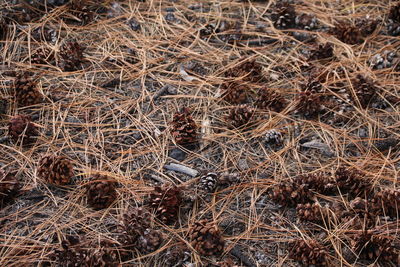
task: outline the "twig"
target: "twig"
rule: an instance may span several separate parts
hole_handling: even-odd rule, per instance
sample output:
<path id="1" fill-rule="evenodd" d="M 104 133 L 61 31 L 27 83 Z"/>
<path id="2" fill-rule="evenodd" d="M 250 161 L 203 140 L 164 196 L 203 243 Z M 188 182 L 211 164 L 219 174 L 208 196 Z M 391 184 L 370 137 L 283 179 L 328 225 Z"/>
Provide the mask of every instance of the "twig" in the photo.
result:
<path id="1" fill-rule="evenodd" d="M 190 176 L 195 177 L 198 175 L 198 171 L 193 169 L 179 164 L 172 163 L 168 165 L 165 165 L 164 167 L 165 169 L 175 171 L 186 174 Z"/>

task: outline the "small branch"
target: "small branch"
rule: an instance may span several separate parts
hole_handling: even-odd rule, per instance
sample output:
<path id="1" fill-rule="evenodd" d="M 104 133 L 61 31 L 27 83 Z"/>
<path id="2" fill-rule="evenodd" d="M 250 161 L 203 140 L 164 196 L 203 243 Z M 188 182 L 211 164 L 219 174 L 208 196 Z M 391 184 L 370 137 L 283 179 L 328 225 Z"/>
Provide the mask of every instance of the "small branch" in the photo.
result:
<path id="1" fill-rule="evenodd" d="M 165 169 L 175 171 L 186 174 L 190 176 L 195 177 L 198 175 L 198 171 L 193 169 L 179 164 L 172 163 L 168 165 L 165 165 L 164 167 Z"/>

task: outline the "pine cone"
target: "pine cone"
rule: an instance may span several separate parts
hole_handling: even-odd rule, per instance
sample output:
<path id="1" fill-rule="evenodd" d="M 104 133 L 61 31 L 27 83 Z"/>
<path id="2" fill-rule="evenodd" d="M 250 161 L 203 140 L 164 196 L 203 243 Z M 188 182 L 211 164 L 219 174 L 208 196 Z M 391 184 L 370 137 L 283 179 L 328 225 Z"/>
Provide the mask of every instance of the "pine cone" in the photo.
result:
<path id="1" fill-rule="evenodd" d="M 75 42 L 69 42 L 62 46 L 60 52 L 60 67 L 65 71 L 74 71 L 80 69 L 85 60 L 83 54 L 85 48 L 82 47 L 79 43 Z"/>
<path id="2" fill-rule="evenodd" d="M 282 182 L 275 185 L 269 194 L 270 198 L 275 202 L 283 206 L 294 206 L 300 203 L 305 203 L 309 202 L 314 198 L 314 194 L 310 190 L 306 184 L 297 185 L 292 182 Z"/>
<path id="3" fill-rule="evenodd" d="M 13 173 L 6 173 L 4 170 L 0 169 L 0 208 L 6 203 L 8 202 L 15 197 L 19 190 L 19 183 L 17 179 Z"/>
<path id="4" fill-rule="evenodd" d="M 163 241 L 162 236 L 158 231 L 151 229 L 146 229 L 140 237 L 139 236 L 138 243 L 138 248 L 142 253 L 146 253 L 147 254 L 153 252 L 159 248 L 162 242 Z"/>
<path id="5" fill-rule="evenodd" d="M 354 100 L 357 98 L 360 104 L 362 108 L 366 108 L 376 95 L 379 90 L 373 83 L 371 79 L 363 77 L 362 75 L 358 74 L 352 81 L 352 85 L 354 90 L 355 98 L 353 95 L 353 101 L 357 104 L 357 100 Z"/>
<path id="6" fill-rule="evenodd" d="M 272 130 L 268 130 L 264 136 L 264 139 L 267 144 L 272 144 L 279 145 L 283 143 L 283 137 L 281 132 L 274 129 L 270 129 Z"/>
<path id="7" fill-rule="evenodd" d="M 30 78 L 28 73 L 22 73 L 24 74 L 20 74 L 16 77 L 15 84 L 15 93 L 16 101 L 19 107 L 23 107 L 38 104 L 42 102 L 43 100 L 43 95 L 38 91 L 37 86 L 37 82 L 33 80 Z"/>
<path id="8" fill-rule="evenodd" d="M 61 248 L 54 251 L 50 257 L 55 261 L 61 266 L 72 267 L 78 267 L 82 266 L 85 267 L 89 267 L 90 256 L 89 253 L 85 247 L 81 242 L 79 236 L 67 236 L 65 240 L 63 240 L 61 244 Z"/>
<path id="9" fill-rule="evenodd" d="M 143 235 L 146 229 L 150 228 L 150 223 L 152 218 L 150 213 L 141 207 L 137 208 L 134 208 L 123 214 L 123 219 L 121 227 L 122 229 L 122 233 L 121 237 L 123 238 L 122 243 L 127 246 L 135 245 L 139 237 L 139 236 Z"/>
<path id="10" fill-rule="evenodd" d="M 296 208 L 298 218 L 303 221 L 308 221 L 316 223 L 321 223 L 328 219 L 329 217 L 329 209 L 325 207 L 323 207 L 318 203 L 315 202 L 313 203 L 298 204 Z"/>
<path id="11" fill-rule="evenodd" d="M 308 58 L 308 61 L 320 60 L 325 59 L 332 58 L 334 55 L 333 47 L 331 43 L 327 43 L 323 44 L 320 44 L 316 47 L 314 49 L 310 50 L 310 54 Z"/>
<path id="12" fill-rule="evenodd" d="M 374 189 L 371 183 L 362 177 L 362 174 L 358 171 L 354 169 L 348 169 L 344 167 L 339 167 L 335 172 L 335 183 L 338 188 L 342 191 L 342 193 L 348 192 L 353 197 L 368 195 Z"/>
<path id="13" fill-rule="evenodd" d="M 221 255 L 224 249 L 224 245 L 225 243 L 223 238 L 217 226 L 212 222 L 206 220 L 202 220 L 197 222 L 192 226 L 190 230 L 189 235 L 191 242 L 192 247 L 202 256 L 210 256 L 214 255 L 217 256 Z"/>
<path id="14" fill-rule="evenodd" d="M 378 25 L 379 21 L 377 20 L 373 20 L 366 18 L 358 20 L 357 19 L 356 26 L 356 27 L 360 29 L 361 35 L 365 37 L 371 35 L 376 29 Z"/>
<path id="15" fill-rule="evenodd" d="M 247 105 L 243 104 L 231 109 L 229 114 L 226 119 L 230 124 L 233 128 L 241 128 L 247 125 L 250 121 L 254 113 L 254 110 Z"/>
<path id="16" fill-rule="evenodd" d="M 117 197 L 117 192 L 115 186 L 117 182 L 107 176 L 97 173 L 97 174 L 93 175 L 92 181 L 86 185 L 86 192 L 88 203 L 91 207 L 97 210 L 103 209 L 108 207 L 114 202 Z"/>
<path id="17" fill-rule="evenodd" d="M 307 117 L 310 116 L 315 116 L 323 110 L 322 102 L 323 102 L 322 96 L 323 92 L 322 86 L 319 81 L 315 80 L 311 80 L 307 83 L 302 85 L 302 91 L 298 93 L 297 98 L 297 103 L 296 110 L 300 113 Z"/>
<path id="18" fill-rule="evenodd" d="M 328 266 L 328 250 L 316 240 L 307 240 L 299 239 L 291 242 L 291 248 L 289 253 L 289 257 L 293 259 L 302 263 L 303 265 L 308 266 L 314 265 L 315 266 Z"/>
<path id="19" fill-rule="evenodd" d="M 35 51 L 32 55 L 31 62 L 33 64 L 48 64 L 54 60 L 54 52 L 47 48 L 39 48 L 39 49 Z"/>
<path id="20" fill-rule="evenodd" d="M 285 107 L 287 103 L 283 96 L 278 92 L 276 90 L 266 89 L 268 88 L 264 88 L 258 91 L 258 98 L 255 103 L 255 107 L 266 110 L 270 109 L 276 112 L 281 112 Z"/>
<path id="21" fill-rule="evenodd" d="M 209 172 L 204 175 L 201 176 L 199 180 L 198 188 L 203 191 L 208 192 L 213 192 L 216 188 L 218 184 L 218 174 L 213 172 Z"/>
<path id="22" fill-rule="evenodd" d="M 232 104 L 239 104 L 244 103 L 247 101 L 248 97 L 248 93 L 249 89 L 248 88 L 245 84 L 241 84 L 236 82 L 227 82 L 222 84 L 221 88 L 223 93 L 222 94 L 222 98 L 226 101 Z"/>
<path id="23" fill-rule="evenodd" d="M 394 22 L 400 23 L 400 3 L 398 3 L 394 5 L 390 8 L 389 12 L 388 17 L 388 18 Z"/>
<path id="24" fill-rule="evenodd" d="M 177 219 L 179 208 L 181 204 L 181 200 L 180 189 L 175 186 L 163 187 L 163 188 L 156 186 L 153 191 L 150 195 L 150 205 L 155 211 L 156 216 L 163 222 L 167 224 L 170 224 L 176 221 Z"/>
<path id="25" fill-rule="evenodd" d="M 359 28 L 356 27 L 349 24 L 343 23 L 339 24 L 336 24 L 334 28 L 330 30 L 330 33 L 334 35 L 340 40 L 345 43 L 352 45 L 358 44 L 363 42 L 362 35 Z"/>
<path id="26" fill-rule="evenodd" d="M 25 145 L 31 144 L 35 139 L 34 137 L 38 136 L 38 132 L 37 128 L 31 121 L 29 116 L 23 115 L 17 115 L 12 118 L 11 119 L 9 123 L 9 134 L 13 141 L 16 143 L 20 140 L 22 140 L 22 144 Z"/>
<path id="27" fill-rule="evenodd" d="M 364 230 L 357 234 L 351 242 L 352 247 L 355 253 L 365 259 L 374 261 L 378 260 L 383 262 L 387 262 L 391 261 L 397 263 L 399 253 L 392 244 L 392 240 L 391 240 L 386 236 L 381 236 L 374 233 L 374 230 Z"/>
<path id="28" fill-rule="evenodd" d="M 185 254 L 189 252 L 189 250 L 187 246 L 184 242 L 178 241 L 174 243 L 174 245 L 169 248 L 165 255 L 165 264 L 167 264 L 162 266 L 182 266 L 183 263 L 185 259 Z"/>
<path id="29" fill-rule="evenodd" d="M 67 158 L 63 156 L 48 155 L 41 158 L 39 162 L 38 167 L 37 173 L 38 177 L 44 180 L 48 183 L 58 185 L 62 185 L 69 184 L 74 174 L 73 169 L 72 163 Z"/>
<path id="30" fill-rule="evenodd" d="M 296 25 L 296 12 L 294 6 L 288 3 L 284 2 L 282 3 L 278 3 L 273 11 L 271 15 L 271 20 L 272 20 L 275 27 L 279 29 L 285 29 L 294 28 Z"/>
<path id="31" fill-rule="evenodd" d="M 100 244 L 96 246 L 98 247 L 97 248 L 88 250 L 87 262 L 87 266 L 112 267 L 116 267 L 121 266 L 118 259 L 119 258 L 119 254 L 117 251 L 117 245 L 114 241 L 104 239 L 100 241 Z M 91 246 L 89 247 L 94 247 L 97 245 L 93 243 L 89 245 Z"/>
<path id="32" fill-rule="evenodd" d="M 76 18 L 84 25 L 88 23 L 93 20 L 94 14 L 90 9 L 91 8 L 90 3 L 91 5 L 91 1 L 73 0 L 71 0 L 68 5 L 70 13 Z"/>
<path id="33" fill-rule="evenodd" d="M 311 190 L 320 193 L 326 193 L 332 189 L 332 182 L 328 176 L 324 173 L 322 172 L 318 172 L 316 173 L 302 174 L 297 176 L 294 180 L 294 183 L 298 185 L 304 185 Z"/>
<path id="34" fill-rule="evenodd" d="M 195 122 L 190 114 L 190 108 L 184 108 L 179 112 L 175 113 L 173 117 L 171 132 L 171 134 L 174 138 L 176 143 L 180 145 L 187 145 L 194 144 L 198 142 L 197 126 Z"/>
<path id="35" fill-rule="evenodd" d="M 228 69 L 225 73 L 225 77 L 232 78 L 240 78 L 241 81 L 245 81 L 256 82 L 262 79 L 262 66 L 253 59 L 254 60 L 248 60 L 244 58 L 243 58 L 239 60 L 241 63 L 232 68 Z"/>
<path id="36" fill-rule="evenodd" d="M 379 214 L 380 214 L 394 218 L 398 218 L 398 217 L 400 213 L 400 190 L 398 189 L 385 189 L 375 194 L 371 200 L 371 210 L 375 211 Z"/>

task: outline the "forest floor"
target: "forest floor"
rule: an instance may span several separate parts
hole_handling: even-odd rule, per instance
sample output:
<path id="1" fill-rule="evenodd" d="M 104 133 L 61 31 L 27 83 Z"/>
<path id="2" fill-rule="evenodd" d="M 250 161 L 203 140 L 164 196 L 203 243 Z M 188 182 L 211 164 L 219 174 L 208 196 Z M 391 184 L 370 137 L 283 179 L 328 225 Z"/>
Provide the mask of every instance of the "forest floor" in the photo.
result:
<path id="1" fill-rule="evenodd" d="M 399 266 L 400 236 L 400 156 L 400 6 L 394 7 L 398 2 L 386 0 L 343 0 L 278 1 L 165 1 L 159 0 L 133 1 L 83 1 L 79 4 L 57 2 L 59 6 L 29 6 L 28 1 L 1 0 L 0 37 L 0 167 L 7 173 L 12 173 L 19 183 L 17 192 L 2 199 L 0 214 L 0 266 L 7 266 L 244 266 Z M 68 184 L 55 186 L 38 173 L 40 159 L 51 154 L 64 157 L 73 164 L 74 176 Z M 111 194 L 112 203 L 101 209 L 91 207 L 87 188 L 96 173 L 115 182 L 115 194 Z M 32 144 L 26 145 L 10 137 L 9 120 L 16 115 L 28 115 L 39 133 Z M 137 206 L 151 212 L 127 226 L 123 215 L 137 212 Z M 127 254 L 121 237 L 121 230 L 138 234 Z M 201 222 L 211 225 L 203 239 L 197 237 L 193 227 Z M 20 81 L 22 72 L 33 81 L 30 85 Z M 22 84 L 34 93 L 18 93 Z M 189 146 L 181 140 L 187 137 L 196 143 Z M 101 189 L 97 194 L 107 198 L 108 191 Z M 0 182 L 0 195 L 5 193 Z M 162 220 L 165 213 L 171 220 Z M 161 212 L 155 205 L 165 207 Z"/>

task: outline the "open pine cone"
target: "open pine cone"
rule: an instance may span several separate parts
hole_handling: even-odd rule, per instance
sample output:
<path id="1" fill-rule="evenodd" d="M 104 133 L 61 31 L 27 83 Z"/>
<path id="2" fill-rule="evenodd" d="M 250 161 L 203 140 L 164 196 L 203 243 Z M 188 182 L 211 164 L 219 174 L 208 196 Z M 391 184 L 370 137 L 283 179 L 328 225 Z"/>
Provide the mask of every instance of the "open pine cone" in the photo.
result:
<path id="1" fill-rule="evenodd" d="M 82 64 L 85 60 L 83 54 L 85 48 L 82 47 L 79 43 L 75 42 L 68 42 L 62 46 L 59 54 L 60 58 L 59 60 L 60 62 L 60 66 L 63 70 L 68 71 L 74 71 L 82 68 Z"/>
<path id="2" fill-rule="evenodd" d="M 205 192 L 213 192 L 216 188 L 218 184 L 218 174 L 213 172 L 208 172 L 200 177 L 199 181 L 198 186 L 199 189 Z"/>
<path id="3" fill-rule="evenodd" d="M 38 131 L 36 126 L 32 123 L 29 116 L 23 115 L 17 115 L 13 117 L 12 117 L 9 123 L 9 135 L 14 142 L 16 143 L 20 140 L 22 140 L 22 145 L 27 145 L 33 143 L 38 135 Z"/>
<path id="4" fill-rule="evenodd" d="M 234 128 L 240 128 L 246 126 L 250 121 L 254 113 L 254 110 L 250 107 L 247 105 L 243 104 L 238 106 L 231 109 L 227 117 L 226 118 L 230 125 Z"/>
<path id="5" fill-rule="evenodd" d="M 171 128 L 171 133 L 174 138 L 176 143 L 180 145 L 185 145 L 194 144 L 198 141 L 197 126 L 195 122 L 190 114 L 190 108 L 183 108 L 181 111 L 174 114 Z"/>
<path id="6" fill-rule="evenodd" d="M 57 262 L 60 266 L 77 267 L 81 266 L 88 267 L 89 265 L 90 257 L 89 253 L 87 249 L 85 249 L 85 245 L 81 243 L 79 236 L 67 236 L 65 240 L 62 241 L 61 245 L 61 249 L 56 249 L 50 256 L 51 259 Z"/>
<path id="7" fill-rule="evenodd" d="M 125 213 L 123 215 L 123 220 L 121 225 L 122 231 L 122 243 L 127 246 L 135 245 L 138 240 L 139 236 L 143 235 L 146 229 L 150 228 L 151 214 L 147 211 L 141 207 L 135 208 L 130 209 Z"/>
<path id="8" fill-rule="evenodd" d="M 249 88 L 244 84 L 233 81 L 231 82 L 227 82 L 223 83 L 221 87 L 222 93 L 222 98 L 226 101 L 232 104 L 239 104 L 244 103 L 247 101 Z"/>
<path id="9" fill-rule="evenodd" d="M 14 83 L 16 101 L 19 107 L 23 107 L 37 104 L 42 102 L 43 100 L 43 96 L 39 91 L 37 88 L 37 82 L 32 79 L 29 75 L 28 73 L 24 73 L 17 75 L 17 76 Z"/>
<path id="10" fill-rule="evenodd" d="M 158 231 L 151 229 L 146 229 L 140 237 L 139 236 L 138 243 L 138 249 L 143 253 L 149 253 L 153 252 L 158 249 L 162 242 L 163 241 L 162 236 Z"/>
<path id="11" fill-rule="evenodd" d="M 54 53 L 50 49 L 43 47 L 38 49 L 32 54 L 31 61 L 32 64 L 48 64 L 54 60 Z"/>
<path id="12" fill-rule="evenodd" d="M 360 172 L 354 169 L 350 169 L 343 167 L 339 167 L 335 172 L 334 176 L 336 185 L 343 193 L 347 192 L 353 197 L 369 195 L 373 188 L 372 184 L 362 176 Z"/>
<path id="13" fill-rule="evenodd" d="M 326 193 L 332 189 L 333 185 L 330 177 L 324 173 L 322 172 L 315 172 L 317 173 L 302 174 L 295 177 L 294 182 L 298 185 L 305 185 L 311 190 L 320 193 Z"/>
<path id="14" fill-rule="evenodd" d="M 241 81 L 245 81 L 256 82 L 262 79 L 262 66 L 253 59 L 254 60 L 240 59 L 241 63 L 232 68 L 228 69 L 225 73 L 225 77 L 230 78 L 240 78 Z"/>
<path id="15" fill-rule="evenodd" d="M 110 240 L 105 239 L 98 242 L 92 242 L 88 245 L 91 247 L 87 250 L 87 262 L 84 263 L 89 267 L 93 266 L 106 267 L 117 267 L 121 266 L 119 260 L 119 254 L 116 250 L 117 248 L 117 244 Z"/>
<path id="16" fill-rule="evenodd" d="M 98 173 L 92 176 L 92 181 L 86 185 L 86 192 L 88 203 L 91 207 L 97 210 L 103 209 L 108 207 L 114 202 L 117 197 L 117 192 L 115 187 L 116 185 L 116 181 L 109 177 Z"/>
<path id="17" fill-rule="evenodd" d="M 380 214 L 394 218 L 398 218 L 398 217 L 400 213 L 400 190 L 398 189 L 385 189 L 375 194 L 371 200 L 371 210 L 375 211 L 379 214 Z"/>
<path id="18" fill-rule="evenodd" d="M 382 262 L 391 262 L 399 264 L 399 251 L 394 247 L 390 238 L 385 235 L 379 235 L 372 230 L 363 230 L 356 234 L 351 243 L 352 247 L 355 253 L 365 259 L 374 261 L 378 260 Z"/>
<path id="19" fill-rule="evenodd" d="M 296 208 L 297 215 L 299 219 L 303 221 L 307 221 L 317 223 L 321 223 L 328 218 L 329 214 L 329 210 L 325 207 L 323 207 L 318 203 L 315 202 L 313 203 L 298 204 Z"/>
<path id="20" fill-rule="evenodd" d="M 214 255 L 217 256 L 221 255 L 224 249 L 225 242 L 217 226 L 212 222 L 206 220 L 202 220 L 197 222 L 192 226 L 190 230 L 189 235 L 191 242 L 192 247 L 201 255 L 206 256 L 210 256 Z"/>
<path id="21" fill-rule="evenodd" d="M 320 267 L 328 265 L 328 250 L 316 240 L 307 240 L 299 239 L 291 242 L 291 248 L 289 253 L 289 257 L 301 263 L 305 266 L 320 266 Z"/>
<path id="22" fill-rule="evenodd" d="M 290 4 L 286 2 L 282 2 L 277 4 L 271 15 L 271 19 L 275 27 L 279 29 L 285 29 L 294 28 L 296 25 L 296 11 L 293 5 Z"/>
<path id="23" fill-rule="evenodd" d="M 316 47 L 310 50 L 310 55 L 308 56 L 308 60 L 310 61 L 326 59 L 331 58 L 335 55 L 334 54 L 333 47 L 331 43 L 327 43 L 323 44 L 320 44 Z"/>
<path id="24" fill-rule="evenodd" d="M 13 199 L 18 192 L 19 190 L 19 183 L 17 179 L 13 173 L 7 173 L 2 169 L 0 169 L 0 208 L 6 203 Z"/>
<path id="25" fill-rule="evenodd" d="M 62 185 L 69 184 L 74 174 L 73 171 L 73 166 L 70 160 L 63 156 L 47 155 L 40 159 L 38 166 L 37 173 L 38 177 L 45 180 L 48 184 L 49 183 L 57 185 Z"/>
<path id="26" fill-rule="evenodd" d="M 286 105 L 286 101 L 283 96 L 283 95 L 276 91 L 277 90 L 273 90 L 266 88 L 261 88 L 258 93 L 258 97 L 254 105 L 258 108 L 266 110 L 272 110 L 276 112 L 280 112 L 284 109 Z"/>
<path id="27" fill-rule="evenodd" d="M 150 207 L 154 209 L 157 217 L 163 222 L 167 224 L 170 224 L 176 221 L 181 203 L 180 189 L 175 186 L 166 186 L 162 187 L 156 186 L 153 191 L 150 195 L 149 204 L 150 202 Z"/>
<path id="28" fill-rule="evenodd" d="M 306 203 L 312 201 L 314 195 L 311 191 L 306 184 L 297 185 L 296 183 L 290 182 L 282 182 L 273 186 L 269 194 L 270 198 L 275 202 L 281 205 L 286 206 L 294 206 L 300 203 Z"/>
<path id="29" fill-rule="evenodd" d="M 352 84 L 354 91 L 355 96 L 353 96 L 353 99 L 355 103 L 359 102 L 362 108 L 366 108 L 371 101 L 377 94 L 379 90 L 374 84 L 372 80 L 363 76 L 359 74 L 352 80 Z"/>
<path id="30" fill-rule="evenodd" d="M 323 109 L 323 99 L 322 97 L 323 93 L 323 89 L 321 83 L 317 80 L 310 79 L 307 83 L 302 85 L 302 90 L 298 93 L 297 97 L 297 101 L 296 110 L 305 116 L 314 116 L 320 113 Z"/>
<path id="31" fill-rule="evenodd" d="M 359 28 L 346 23 L 339 23 L 335 25 L 335 27 L 330 30 L 330 33 L 334 35 L 340 40 L 345 43 L 352 45 L 358 44 L 363 42 L 363 40 L 361 32 Z"/>

